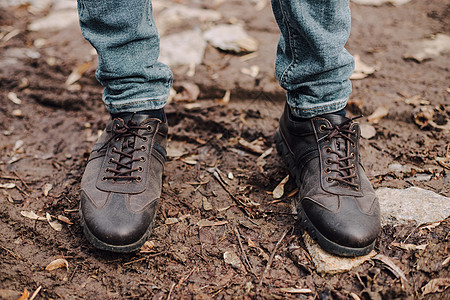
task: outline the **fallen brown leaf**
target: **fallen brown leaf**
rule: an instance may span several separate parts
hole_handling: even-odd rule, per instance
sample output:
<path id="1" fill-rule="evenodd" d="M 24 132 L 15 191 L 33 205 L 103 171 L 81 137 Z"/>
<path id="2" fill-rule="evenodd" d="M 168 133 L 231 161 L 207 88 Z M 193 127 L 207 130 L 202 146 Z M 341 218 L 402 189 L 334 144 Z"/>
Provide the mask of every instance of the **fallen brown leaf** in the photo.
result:
<path id="1" fill-rule="evenodd" d="M 378 123 L 383 117 L 387 116 L 389 112 L 387 108 L 384 106 L 380 106 L 368 117 L 368 121 L 371 123 Z"/>
<path id="2" fill-rule="evenodd" d="M 422 292 L 425 297 L 426 294 L 435 293 L 440 293 L 446 290 L 450 285 L 450 278 L 437 278 L 431 280 L 423 287 L 422 288 Z"/>
<path id="3" fill-rule="evenodd" d="M 289 181 L 289 175 L 287 175 L 277 186 L 273 191 L 273 198 L 276 199 L 280 199 L 284 194 L 284 188 L 285 184 Z"/>

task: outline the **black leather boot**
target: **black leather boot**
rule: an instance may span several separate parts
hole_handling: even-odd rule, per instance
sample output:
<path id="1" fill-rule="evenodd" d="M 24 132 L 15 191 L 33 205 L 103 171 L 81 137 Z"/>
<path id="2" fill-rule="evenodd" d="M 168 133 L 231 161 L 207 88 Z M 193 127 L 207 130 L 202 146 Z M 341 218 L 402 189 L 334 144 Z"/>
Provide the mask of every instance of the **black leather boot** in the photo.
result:
<path id="1" fill-rule="evenodd" d="M 359 151 L 360 128 L 358 124 L 343 116 L 336 114 L 327 114 L 308 119 L 297 119 L 291 115 L 288 105 L 280 119 L 280 126 L 275 136 L 276 148 L 286 163 L 290 172 L 295 179 L 299 190 L 299 196 L 297 206 L 300 222 L 323 249 L 333 254 L 343 256 L 359 256 L 367 254 L 373 249 L 375 241 L 380 231 L 380 212 L 378 200 L 362 166 Z"/>
<path id="2" fill-rule="evenodd" d="M 80 216 L 86 238 L 97 248 L 115 252 L 132 252 L 140 249 L 150 235 L 159 203 L 162 185 L 162 176 L 166 155 L 167 134 L 168 128 L 164 116 L 163 121 L 143 113 L 128 113 L 111 119 L 103 133 L 93 148 L 81 182 Z"/>

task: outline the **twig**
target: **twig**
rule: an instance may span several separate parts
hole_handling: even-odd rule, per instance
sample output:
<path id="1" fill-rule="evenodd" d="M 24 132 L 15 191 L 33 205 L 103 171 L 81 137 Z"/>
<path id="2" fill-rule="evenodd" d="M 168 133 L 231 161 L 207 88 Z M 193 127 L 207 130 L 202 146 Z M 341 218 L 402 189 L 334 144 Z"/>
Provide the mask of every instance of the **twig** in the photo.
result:
<path id="1" fill-rule="evenodd" d="M 123 264 L 123 266 L 125 266 L 133 263 L 142 261 L 148 258 L 146 257 L 145 257 L 131 261 L 128 262 Z"/>
<path id="2" fill-rule="evenodd" d="M 253 267 L 250 262 L 247 256 L 245 251 L 244 250 L 240 235 L 240 234 L 237 228 L 234 228 L 234 231 L 237 237 L 240 247 L 244 261 L 248 269 L 247 271 L 253 273 Z"/>
<path id="3" fill-rule="evenodd" d="M 8 253 L 15 258 L 19 260 L 23 260 L 19 255 L 8 249 L 2 246 L 0 246 L 0 247 Z"/>
<path id="4" fill-rule="evenodd" d="M 275 246 L 275 247 L 270 257 L 265 269 L 262 274 L 261 277 L 259 284 L 261 287 L 265 276 L 265 275 L 270 268 L 270 267 L 272 263 L 277 249 L 280 244 L 287 234 L 290 229 L 291 228 L 289 228 L 285 230 L 280 239 Z"/>
<path id="5" fill-rule="evenodd" d="M 191 270 L 187 276 L 181 278 L 176 286 L 176 287 L 178 290 L 181 286 L 194 272 L 199 270 L 199 269 L 197 266 L 195 267 Z"/>
<path id="6" fill-rule="evenodd" d="M 36 290 L 32 295 L 29 300 L 33 300 L 38 294 L 42 288 L 42 286 L 39 286 Z"/>
<path id="7" fill-rule="evenodd" d="M 17 172 L 18 171 L 13 171 L 13 172 L 16 176 L 22 183 L 26 188 L 27 190 L 32 191 L 25 181 L 21 178 Z"/>
<path id="8" fill-rule="evenodd" d="M 167 298 L 167 300 L 170 300 L 171 294 L 176 284 L 174 283 L 173 283 L 169 291 Z"/>

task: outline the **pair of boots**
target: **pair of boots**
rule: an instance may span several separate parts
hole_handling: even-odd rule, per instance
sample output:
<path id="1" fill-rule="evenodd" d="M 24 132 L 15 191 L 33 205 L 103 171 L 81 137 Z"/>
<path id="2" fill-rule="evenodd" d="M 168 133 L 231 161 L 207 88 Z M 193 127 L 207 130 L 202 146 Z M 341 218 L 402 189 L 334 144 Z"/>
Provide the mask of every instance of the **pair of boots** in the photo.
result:
<path id="1" fill-rule="evenodd" d="M 324 250 L 340 256 L 358 256 L 367 254 L 373 249 L 376 238 L 380 230 L 380 220 L 379 203 L 361 164 L 359 150 L 360 126 L 352 120 L 338 114 L 328 114 L 308 119 L 298 119 L 291 115 L 287 104 L 275 136 L 276 147 L 285 162 L 299 189 L 297 202 L 299 221 Z M 81 184 L 81 200 L 80 215 L 86 237 L 96 248 L 116 252 L 132 252 L 138 250 L 149 237 L 159 205 L 162 183 L 162 175 L 165 162 L 168 126 L 164 113 L 140 112 L 113 116 L 92 151 Z"/>

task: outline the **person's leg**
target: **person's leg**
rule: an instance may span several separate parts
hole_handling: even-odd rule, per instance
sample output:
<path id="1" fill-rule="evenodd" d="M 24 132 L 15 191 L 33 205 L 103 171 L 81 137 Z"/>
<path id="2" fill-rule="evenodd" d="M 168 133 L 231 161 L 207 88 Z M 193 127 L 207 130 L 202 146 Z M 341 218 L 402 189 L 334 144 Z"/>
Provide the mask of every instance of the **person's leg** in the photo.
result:
<path id="1" fill-rule="evenodd" d="M 345 117 L 344 109 L 351 91 L 351 84 L 349 78 L 354 68 L 353 58 L 344 48 L 350 29 L 350 13 L 348 0 L 272 0 L 274 14 L 281 31 L 281 36 L 278 47 L 276 65 L 276 74 L 281 86 L 287 90 L 287 103 L 275 137 L 276 147 L 294 177 L 299 188 L 298 211 L 300 222 L 314 239 L 327 251 L 341 256 L 354 256 L 367 254 L 373 249 L 376 238 L 380 230 L 380 220 L 379 203 L 361 164 L 359 152 L 360 129 L 358 124 Z"/>
<path id="2" fill-rule="evenodd" d="M 86 238 L 97 248 L 117 252 L 130 252 L 138 250 L 144 243 L 150 234 L 159 205 L 162 183 L 162 176 L 166 154 L 167 132 L 167 122 L 162 108 L 167 101 L 173 74 L 167 66 L 157 62 L 159 54 L 159 37 L 153 20 L 150 0 L 78 0 L 80 23 L 83 34 L 97 50 L 99 61 L 96 77 L 105 88 L 103 99 L 112 116 L 106 128 L 92 150 L 81 182 L 80 197 L 80 216 Z"/>
<path id="3" fill-rule="evenodd" d="M 98 58 L 97 79 L 105 87 L 103 99 L 107 108 L 111 113 L 140 111 L 144 110 L 159 109 L 164 106 L 168 98 L 173 76 L 169 67 L 157 61 L 159 54 L 159 37 L 152 14 L 151 0 L 78 0 L 78 5 L 80 24 L 83 35 L 93 46 L 97 50 Z"/>
<path id="4" fill-rule="evenodd" d="M 275 72 L 281 86 L 287 90 L 287 102 L 292 109 L 293 114 L 299 117 L 308 118 L 321 114 L 335 112 L 344 108 L 351 92 L 351 84 L 349 78 L 354 69 L 354 62 L 352 57 L 344 48 L 350 33 L 350 15 L 349 0 L 272 0 L 273 11 L 282 34 L 278 46 Z"/>

